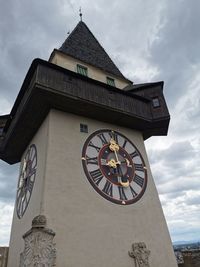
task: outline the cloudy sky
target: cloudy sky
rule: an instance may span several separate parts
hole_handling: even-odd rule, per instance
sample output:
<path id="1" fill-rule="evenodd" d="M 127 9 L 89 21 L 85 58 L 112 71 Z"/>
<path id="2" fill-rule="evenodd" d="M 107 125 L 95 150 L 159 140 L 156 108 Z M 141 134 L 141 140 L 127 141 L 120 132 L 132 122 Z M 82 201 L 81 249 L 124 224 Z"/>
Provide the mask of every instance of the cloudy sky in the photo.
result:
<path id="1" fill-rule="evenodd" d="M 200 22 L 199 12 L 200 8 L 200 2 L 196 0 L 177 0 L 173 1 L 165 0 L 97 0 L 93 1 L 85 0 L 44 0 L 40 1 L 26 0 L 0 0 L 0 53 L 1 57 L 0 64 L 0 114 L 9 114 L 27 71 L 33 59 L 38 57 L 47 60 L 53 48 L 59 48 L 66 37 L 68 31 L 72 31 L 79 20 L 78 12 L 81 5 L 84 21 L 126 77 L 137 83 L 165 80 L 164 92 L 171 115 L 169 133 L 167 137 L 154 137 L 145 142 L 155 180 L 172 239 L 173 241 L 182 240 L 200 240 L 200 88 L 200 36 L 199 32 Z M 11 166 L 0 160 L 0 245 L 8 245 L 18 173 L 18 164 Z"/>

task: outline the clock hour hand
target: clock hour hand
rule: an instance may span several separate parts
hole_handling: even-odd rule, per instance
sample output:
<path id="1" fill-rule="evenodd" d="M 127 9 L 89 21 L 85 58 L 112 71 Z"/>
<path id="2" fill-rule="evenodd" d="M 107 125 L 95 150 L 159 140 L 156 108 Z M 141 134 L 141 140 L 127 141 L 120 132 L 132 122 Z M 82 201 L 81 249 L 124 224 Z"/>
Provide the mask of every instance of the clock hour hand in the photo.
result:
<path id="1" fill-rule="evenodd" d="M 119 173 L 120 171 L 120 176 L 118 177 L 119 181 L 118 181 L 123 187 L 127 187 L 129 186 L 129 182 L 127 178 L 123 176 L 123 174 L 120 166 L 121 162 L 119 160 L 117 152 L 119 151 L 119 146 L 113 138 L 111 138 L 109 147 L 111 151 L 113 151 L 115 155 L 117 162 L 119 166 L 116 165 L 116 166 L 118 170 Z"/>
<path id="2" fill-rule="evenodd" d="M 23 188 L 25 183 L 26 177 L 27 166 L 27 162 L 26 159 L 24 159 L 21 173 L 19 182 L 19 186 L 18 189 L 19 189 Z"/>
<path id="3" fill-rule="evenodd" d="M 128 187 L 129 185 L 129 181 L 123 174 L 121 168 L 121 166 L 117 166 L 119 167 L 117 168 L 120 175 L 119 178 L 119 183 L 124 187 Z"/>
<path id="4" fill-rule="evenodd" d="M 114 161 L 116 160 L 112 159 L 110 160 L 105 164 L 108 166 L 116 169 L 118 164 L 120 164 L 120 162 L 118 161 Z"/>
<path id="5" fill-rule="evenodd" d="M 113 138 L 111 138 L 110 142 L 109 149 L 114 152 L 117 162 L 121 163 L 120 162 L 118 158 L 117 152 L 119 151 L 119 146 Z"/>
<path id="6" fill-rule="evenodd" d="M 126 158 L 122 161 L 121 160 L 121 164 L 126 164 L 127 167 L 132 167 L 132 165 L 131 165 L 129 160 Z"/>

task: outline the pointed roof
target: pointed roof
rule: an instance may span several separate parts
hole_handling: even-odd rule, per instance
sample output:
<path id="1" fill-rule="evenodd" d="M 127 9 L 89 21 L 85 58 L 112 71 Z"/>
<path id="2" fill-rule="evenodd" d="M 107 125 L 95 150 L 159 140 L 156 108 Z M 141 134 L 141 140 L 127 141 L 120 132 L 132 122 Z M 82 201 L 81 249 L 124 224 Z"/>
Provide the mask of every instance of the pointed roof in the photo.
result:
<path id="1" fill-rule="evenodd" d="M 82 61 L 86 63 L 90 64 L 107 72 L 114 75 L 118 76 L 119 78 L 126 79 L 113 62 L 109 56 L 104 49 L 97 40 L 87 26 L 83 21 L 80 21 L 59 49 L 59 51 L 61 51 L 66 54 Z"/>

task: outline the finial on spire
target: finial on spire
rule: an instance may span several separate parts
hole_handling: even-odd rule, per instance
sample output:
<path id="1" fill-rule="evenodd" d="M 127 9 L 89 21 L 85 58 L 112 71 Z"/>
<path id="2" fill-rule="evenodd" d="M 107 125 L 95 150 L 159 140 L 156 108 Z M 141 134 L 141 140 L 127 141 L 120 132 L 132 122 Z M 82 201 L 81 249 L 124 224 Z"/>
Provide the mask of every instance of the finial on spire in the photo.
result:
<path id="1" fill-rule="evenodd" d="M 79 10 L 80 21 L 82 21 L 82 17 L 81 6 Z"/>

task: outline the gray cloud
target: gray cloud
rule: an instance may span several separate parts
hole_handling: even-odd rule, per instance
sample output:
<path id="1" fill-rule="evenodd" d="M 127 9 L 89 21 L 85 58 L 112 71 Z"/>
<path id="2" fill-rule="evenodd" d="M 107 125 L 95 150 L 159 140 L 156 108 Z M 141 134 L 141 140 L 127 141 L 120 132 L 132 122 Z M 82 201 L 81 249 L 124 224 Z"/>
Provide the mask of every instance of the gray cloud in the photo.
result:
<path id="1" fill-rule="evenodd" d="M 159 67 L 159 73 L 158 77 L 162 77 L 166 82 L 167 91 L 165 91 L 170 107 L 175 104 L 177 100 L 182 94 L 186 92 L 193 79 L 195 70 L 194 67 L 199 64 L 199 48 L 200 44 L 199 29 L 199 20 L 198 11 L 200 7 L 200 3 L 197 1 L 185 1 L 168 2 L 163 12 L 162 24 L 157 37 L 151 46 L 151 63 Z"/>
<path id="2" fill-rule="evenodd" d="M 193 195 L 195 194 L 191 195 L 186 201 L 186 204 L 189 205 L 196 205 L 194 206 L 199 205 L 200 205 L 200 195 Z"/>
<path id="3" fill-rule="evenodd" d="M 0 161 L 0 201 L 9 203 L 10 202 L 14 203 L 14 200 L 16 192 L 16 187 L 18 176 L 18 171 L 19 165 L 17 164 L 10 166 L 9 166 L 5 163 L 2 161 Z"/>
<path id="4" fill-rule="evenodd" d="M 13 103 L 20 88 L 26 73 L 33 59 L 37 57 L 48 59 L 50 53 L 58 43 L 58 40 L 64 39 L 63 32 L 67 31 L 67 28 L 65 15 L 62 11 L 63 1 L 44 1 L 40 2 L 32 1 L 13 1 L 12 0 L 1 3 L 0 16 L 1 17 L 0 30 L 1 34 L 0 43 L 1 54 L 0 69 L 1 74 L 0 79 L 1 89 L 0 87 L 1 96 L 6 99 L 11 103 Z M 12 104 L 10 106 L 11 109 Z"/>
<path id="5" fill-rule="evenodd" d="M 168 165 L 169 163 L 176 164 L 178 160 L 178 162 L 183 162 L 183 161 L 188 159 L 189 158 L 193 158 L 195 155 L 195 149 L 194 149 L 189 141 L 184 141 L 176 142 L 176 141 L 167 148 L 168 149 L 160 150 L 149 150 L 149 158 L 152 163 L 152 164 L 157 162 L 159 160 L 158 159 Z"/>

